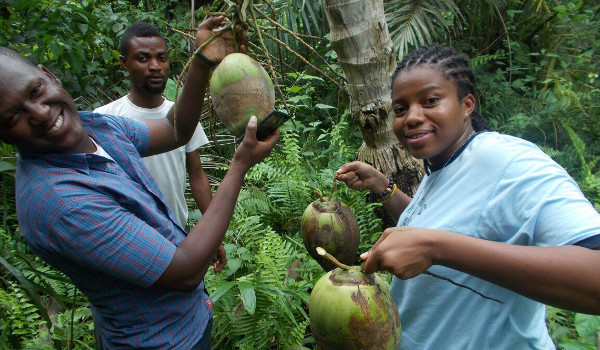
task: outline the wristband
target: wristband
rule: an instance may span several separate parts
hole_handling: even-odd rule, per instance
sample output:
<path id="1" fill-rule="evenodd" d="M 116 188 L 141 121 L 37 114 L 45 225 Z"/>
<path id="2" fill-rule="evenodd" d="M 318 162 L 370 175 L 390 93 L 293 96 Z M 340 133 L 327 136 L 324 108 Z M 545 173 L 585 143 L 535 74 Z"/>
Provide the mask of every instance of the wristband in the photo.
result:
<path id="1" fill-rule="evenodd" d="M 199 51 L 198 50 L 195 54 L 196 58 L 197 57 L 210 67 L 214 67 L 218 64 L 209 59 Z"/>
<path id="2" fill-rule="evenodd" d="M 395 183 L 391 192 L 388 196 L 378 200 L 378 202 L 382 204 L 386 203 L 389 199 L 393 197 L 394 194 L 397 189 L 397 185 Z"/>
<path id="3" fill-rule="evenodd" d="M 388 186 L 383 192 L 378 194 L 371 193 L 370 192 L 369 197 L 372 202 L 378 201 L 377 202 L 383 203 L 389 199 L 394 193 L 397 188 L 397 187 L 392 177 L 388 178 L 389 182 Z"/>

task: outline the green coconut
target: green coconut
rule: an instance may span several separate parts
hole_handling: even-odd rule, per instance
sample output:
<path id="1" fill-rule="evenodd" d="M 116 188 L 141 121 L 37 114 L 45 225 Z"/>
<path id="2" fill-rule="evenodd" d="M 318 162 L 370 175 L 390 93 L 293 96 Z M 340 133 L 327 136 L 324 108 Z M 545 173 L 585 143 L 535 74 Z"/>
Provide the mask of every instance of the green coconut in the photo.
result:
<path id="1" fill-rule="evenodd" d="M 359 267 L 354 266 L 347 269 L 337 268 L 327 273 L 318 280 L 310 295 L 309 304 L 310 327 L 312 331 L 319 350 L 396 350 L 401 342 L 401 326 L 399 314 L 396 305 L 391 296 L 388 285 L 377 275 L 363 273 Z"/>
<path id="2" fill-rule="evenodd" d="M 358 223 L 352 211 L 343 203 L 335 199 L 321 198 L 311 203 L 305 210 L 301 219 L 301 229 L 304 245 L 308 252 L 319 264 L 326 271 L 330 271 L 336 267 L 332 262 L 316 253 L 316 247 L 322 247 L 329 253 L 342 263 L 350 265 L 354 264 L 358 255 L 358 249 L 360 237 Z"/>
<path id="3" fill-rule="evenodd" d="M 240 53 L 233 53 L 226 56 L 213 71 L 210 81 L 210 94 L 213 105 L 217 114 L 228 131 L 237 137 L 243 135 L 249 120 L 252 115 L 257 117 L 259 121 L 274 109 L 275 97 L 274 86 L 268 74 L 261 64 L 247 55 Z"/>

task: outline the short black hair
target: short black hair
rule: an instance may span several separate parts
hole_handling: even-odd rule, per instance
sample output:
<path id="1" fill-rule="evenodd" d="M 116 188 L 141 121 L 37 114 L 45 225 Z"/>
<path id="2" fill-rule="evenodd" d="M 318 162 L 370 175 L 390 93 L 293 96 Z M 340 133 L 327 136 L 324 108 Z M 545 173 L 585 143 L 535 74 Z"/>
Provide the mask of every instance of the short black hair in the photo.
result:
<path id="1" fill-rule="evenodd" d="M 120 41 L 120 45 L 119 50 L 121 56 L 126 57 L 130 47 L 130 42 L 133 37 L 160 37 L 163 41 L 168 47 L 166 40 L 162 35 L 152 24 L 145 22 L 137 22 L 128 27 L 123 34 Z"/>
<path id="2" fill-rule="evenodd" d="M 445 46 L 436 43 L 429 46 L 423 46 L 416 50 L 406 55 L 398 65 L 392 76 L 392 84 L 400 72 L 409 70 L 418 66 L 424 65 L 428 65 L 441 71 L 447 79 L 451 79 L 455 81 L 457 85 L 458 96 L 459 100 L 471 93 L 477 99 L 477 93 L 475 75 L 473 70 L 470 65 L 468 56 L 458 53 L 453 47 Z M 471 119 L 472 125 L 475 131 L 491 130 L 490 125 L 481 114 L 474 110 L 471 115 Z"/>
<path id="3" fill-rule="evenodd" d="M 30 66 L 35 67 L 37 67 L 33 63 L 23 56 L 17 52 L 11 49 L 6 47 L 0 46 L 0 59 L 2 58 L 6 58 L 11 59 Z"/>

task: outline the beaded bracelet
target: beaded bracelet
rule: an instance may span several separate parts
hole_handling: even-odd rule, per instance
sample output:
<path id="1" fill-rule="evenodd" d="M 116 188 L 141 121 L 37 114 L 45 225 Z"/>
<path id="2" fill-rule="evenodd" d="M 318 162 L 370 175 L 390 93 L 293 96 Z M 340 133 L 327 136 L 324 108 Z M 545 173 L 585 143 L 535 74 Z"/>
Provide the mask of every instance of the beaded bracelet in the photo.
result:
<path id="1" fill-rule="evenodd" d="M 205 63 L 211 68 L 216 66 L 217 64 L 209 59 L 199 51 L 198 50 L 195 54 L 196 58 L 197 57 Z"/>
<path id="2" fill-rule="evenodd" d="M 392 198 L 397 188 L 397 186 L 395 183 L 393 186 L 393 190 L 391 192 L 389 196 L 383 199 L 379 199 L 378 201 L 382 204 L 386 203 L 390 198 Z"/>
<path id="3" fill-rule="evenodd" d="M 388 187 L 381 193 L 377 194 L 371 193 L 369 195 L 371 203 L 376 201 L 382 203 L 386 201 L 392 196 L 395 191 L 397 187 L 392 177 L 388 178 L 389 182 Z"/>

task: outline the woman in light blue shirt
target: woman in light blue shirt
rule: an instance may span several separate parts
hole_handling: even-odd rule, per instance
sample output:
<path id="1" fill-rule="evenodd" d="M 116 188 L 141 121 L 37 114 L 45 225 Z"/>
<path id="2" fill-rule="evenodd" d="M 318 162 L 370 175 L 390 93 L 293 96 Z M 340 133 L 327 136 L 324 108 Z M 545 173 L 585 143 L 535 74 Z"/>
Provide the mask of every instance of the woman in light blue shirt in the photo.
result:
<path id="1" fill-rule="evenodd" d="M 353 189 L 371 191 L 373 199 L 379 201 L 398 222 L 397 227 L 385 230 L 374 246 L 363 256 L 365 273 L 384 269 L 395 275 L 391 290 L 398 307 L 403 328 L 402 349 L 555 349 L 545 324 L 545 304 L 585 313 L 600 314 L 600 275 L 593 266 L 600 266 L 600 216 L 567 172 L 533 144 L 524 140 L 490 131 L 487 123 L 476 111 L 476 91 L 474 75 L 466 56 L 458 54 L 454 49 L 436 44 L 411 53 L 398 65 L 392 80 L 393 130 L 400 142 L 414 157 L 425 160 L 427 173 L 413 198 L 408 197 L 380 172 L 367 164 L 359 162 L 344 164 L 337 172 L 337 178 Z M 441 276 L 456 283 L 452 284 L 431 274 Z"/>

